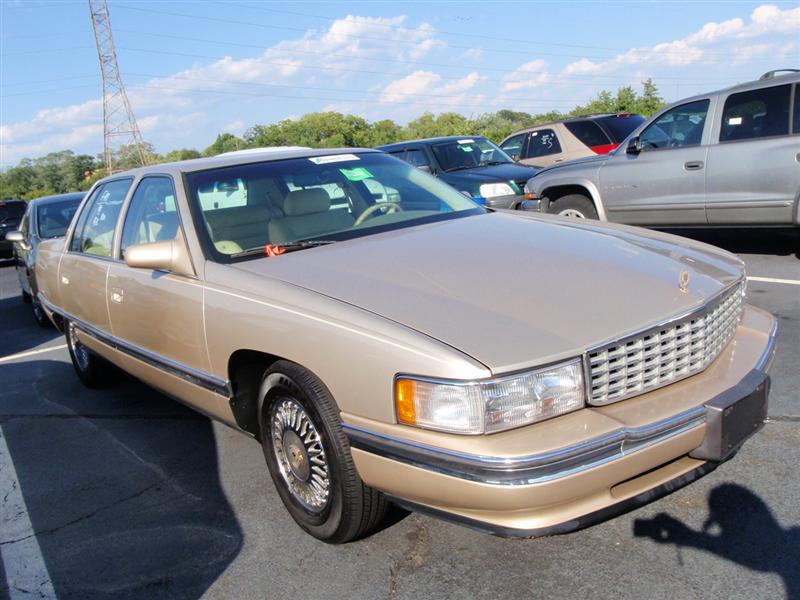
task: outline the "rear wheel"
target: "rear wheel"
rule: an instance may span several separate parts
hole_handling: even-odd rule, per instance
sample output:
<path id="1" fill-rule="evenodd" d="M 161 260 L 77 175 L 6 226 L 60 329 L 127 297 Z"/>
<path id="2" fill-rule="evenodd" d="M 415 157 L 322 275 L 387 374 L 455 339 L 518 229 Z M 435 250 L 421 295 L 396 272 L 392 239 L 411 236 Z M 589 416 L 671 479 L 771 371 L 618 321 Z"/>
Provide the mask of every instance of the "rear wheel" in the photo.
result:
<path id="1" fill-rule="evenodd" d="M 296 523 L 312 536 L 329 543 L 343 543 L 360 538 L 372 531 L 385 516 L 389 503 L 381 493 L 364 484 L 355 469 L 346 436 L 342 430 L 338 407 L 322 382 L 300 366 L 286 361 L 278 361 L 266 372 L 261 387 L 263 402 L 260 427 L 262 446 L 270 474 L 283 503 Z"/>
<path id="2" fill-rule="evenodd" d="M 76 373 L 83 384 L 90 388 L 97 388 L 102 387 L 108 383 L 110 379 L 109 371 L 112 367 L 105 361 L 86 346 L 82 344 L 76 335 L 77 331 L 74 323 L 70 321 L 65 325 L 65 333 L 69 354 Z"/>
<path id="3" fill-rule="evenodd" d="M 585 196 L 578 194 L 572 194 L 561 197 L 550 205 L 549 212 L 561 216 L 585 219 L 598 219 L 598 214 L 594 205 L 590 199 Z"/>

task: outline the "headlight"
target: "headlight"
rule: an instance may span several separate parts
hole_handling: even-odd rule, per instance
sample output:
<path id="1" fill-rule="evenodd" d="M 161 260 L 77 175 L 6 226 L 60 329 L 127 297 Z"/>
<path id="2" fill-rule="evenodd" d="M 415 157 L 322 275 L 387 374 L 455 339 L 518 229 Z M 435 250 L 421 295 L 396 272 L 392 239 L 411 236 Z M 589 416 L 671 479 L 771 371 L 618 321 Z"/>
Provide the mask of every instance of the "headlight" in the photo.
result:
<path id="1" fill-rule="evenodd" d="M 584 381 L 581 358 L 570 361 L 528 372 L 480 381 L 461 382 L 432 380 L 410 376 L 398 376 L 395 381 L 395 401 L 397 418 L 400 423 L 453 433 L 468 434 L 492 433 L 527 425 L 584 407 Z"/>
<path id="2" fill-rule="evenodd" d="M 479 188 L 480 197 L 489 198 L 510 195 L 514 195 L 516 193 L 510 185 L 505 183 L 491 183 L 487 184 L 482 184 Z"/>

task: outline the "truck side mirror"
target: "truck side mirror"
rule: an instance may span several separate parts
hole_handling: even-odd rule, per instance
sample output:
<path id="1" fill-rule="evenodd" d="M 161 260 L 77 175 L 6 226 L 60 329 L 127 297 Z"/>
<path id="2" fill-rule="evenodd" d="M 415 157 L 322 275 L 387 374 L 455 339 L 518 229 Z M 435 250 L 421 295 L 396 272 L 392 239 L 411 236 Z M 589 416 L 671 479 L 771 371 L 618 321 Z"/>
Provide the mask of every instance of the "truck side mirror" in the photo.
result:
<path id="1" fill-rule="evenodd" d="M 642 142 L 639 136 L 634 136 L 628 143 L 626 150 L 627 154 L 638 154 L 642 152 L 643 148 Z"/>

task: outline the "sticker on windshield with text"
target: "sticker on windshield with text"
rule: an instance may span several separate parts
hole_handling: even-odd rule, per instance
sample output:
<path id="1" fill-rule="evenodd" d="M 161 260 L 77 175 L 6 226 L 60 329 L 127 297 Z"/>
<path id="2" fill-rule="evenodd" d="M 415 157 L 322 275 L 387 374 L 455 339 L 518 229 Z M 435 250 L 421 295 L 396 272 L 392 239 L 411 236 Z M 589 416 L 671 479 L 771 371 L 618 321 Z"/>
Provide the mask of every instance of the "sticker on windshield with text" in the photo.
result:
<path id="1" fill-rule="evenodd" d="M 470 144 L 474 143 L 474 140 L 472 139 L 461 139 L 457 141 L 457 143 L 462 144 Z"/>
<path id="2" fill-rule="evenodd" d="M 372 173 L 368 169 L 361 167 L 356 167 L 349 169 L 338 169 L 348 180 L 355 182 L 364 180 L 369 179 L 374 177 Z"/>
<path id="3" fill-rule="evenodd" d="M 465 152 L 472 152 L 474 151 L 473 147 L 469 146 L 460 146 L 461 149 Z"/>
<path id="4" fill-rule="evenodd" d="M 312 162 L 318 165 L 340 162 L 351 161 L 356 160 L 360 160 L 356 155 L 352 154 L 341 154 L 339 155 L 324 156 L 316 157 L 312 157 L 308 159 Z"/>

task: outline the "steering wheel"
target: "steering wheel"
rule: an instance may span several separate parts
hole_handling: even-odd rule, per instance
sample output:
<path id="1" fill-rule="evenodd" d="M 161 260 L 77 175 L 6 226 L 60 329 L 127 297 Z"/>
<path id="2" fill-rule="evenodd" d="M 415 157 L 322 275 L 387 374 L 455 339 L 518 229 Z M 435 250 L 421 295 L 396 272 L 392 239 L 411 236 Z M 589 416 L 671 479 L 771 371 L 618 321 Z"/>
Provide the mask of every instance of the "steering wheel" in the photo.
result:
<path id="1" fill-rule="evenodd" d="M 387 214 L 404 211 L 403 210 L 399 203 L 393 202 L 386 202 L 372 205 L 362 212 L 356 220 L 353 226 L 357 226 L 361 224 L 368 218 L 373 215 L 377 211 L 383 209 L 387 210 Z"/>

